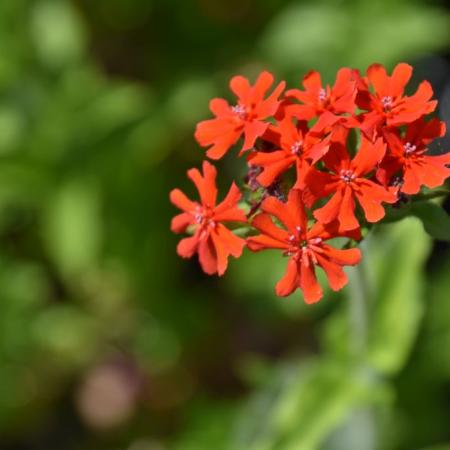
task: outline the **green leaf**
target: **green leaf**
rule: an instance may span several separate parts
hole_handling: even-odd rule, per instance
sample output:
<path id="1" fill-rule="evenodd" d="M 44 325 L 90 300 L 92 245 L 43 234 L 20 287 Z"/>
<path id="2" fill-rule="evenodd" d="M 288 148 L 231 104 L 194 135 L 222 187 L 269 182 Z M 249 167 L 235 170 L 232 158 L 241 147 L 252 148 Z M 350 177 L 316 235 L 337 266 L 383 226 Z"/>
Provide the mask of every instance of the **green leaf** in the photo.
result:
<path id="1" fill-rule="evenodd" d="M 408 218 L 394 224 L 381 227 L 378 232 L 369 236 L 364 246 L 365 266 L 369 282 L 368 301 L 372 300 L 373 304 L 369 314 L 368 356 L 369 364 L 381 372 L 392 375 L 402 368 L 407 359 L 416 336 L 424 308 L 423 301 L 423 279 L 422 275 L 424 262 L 429 252 L 430 242 L 417 219 L 413 218 Z"/>
<path id="2" fill-rule="evenodd" d="M 434 380 L 439 379 L 447 381 L 450 377 L 450 353 L 441 351 L 444 348 L 450 348 L 450 303 L 448 300 L 448 292 L 450 292 L 450 258 L 439 259 L 438 266 L 432 269 L 427 285 L 427 292 L 428 306 L 420 341 L 417 348 L 416 353 L 415 367 L 419 373 L 426 373 L 433 377 Z"/>
<path id="3" fill-rule="evenodd" d="M 382 223 L 390 223 L 395 222 L 401 220 L 409 215 L 411 215 L 411 206 L 408 202 L 408 204 L 401 205 L 401 207 L 397 207 L 387 206 L 385 210 L 386 212 L 385 216 L 382 220 Z"/>
<path id="4" fill-rule="evenodd" d="M 425 229 L 429 235 L 439 240 L 446 241 L 450 241 L 450 217 L 441 206 L 433 202 L 416 202 L 411 205 L 411 213 L 421 220 Z"/>
<path id="5" fill-rule="evenodd" d="M 423 299 L 423 266 L 430 247 L 430 240 L 417 219 L 411 217 L 395 223 L 379 226 L 373 230 L 362 243 L 363 260 L 359 268 L 349 268 L 349 286 L 342 291 L 346 298 L 339 310 L 325 322 L 322 335 L 323 343 L 327 351 L 340 358 L 347 358 L 355 355 L 355 349 L 367 347 L 366 364 L 379 372 L 392 375 L 402 368 L 408 358 L 417 333 L 424 310 Z M 367 334 L 362 336 L 352 330 L 361 325 L 353 322 L 349 327 L 350 321 L 358 322 L 358 315 L 351 314 L 351 320 L 349 316 L 350 300 L 355 301 L 354 295 L 361 295 L 367 316 L 365 327 L 369 328 Z"/>
<path id="6" fill-rule="evenodd" d="M 384 402 L 390 394 L 386 387 L 367 372 L 355 370 L 353 366 L 340 363 L 331 359 L 323 359 L 295 366 L 284 366 L 274 377 L 271 384 L 265 391 L 259 392 L 242 416 L 238 424 L 235 440 L 229 448 L 235 450 L 309 450 L 317 448 L 350 414 L 353 410 L 369 403 Z"/>

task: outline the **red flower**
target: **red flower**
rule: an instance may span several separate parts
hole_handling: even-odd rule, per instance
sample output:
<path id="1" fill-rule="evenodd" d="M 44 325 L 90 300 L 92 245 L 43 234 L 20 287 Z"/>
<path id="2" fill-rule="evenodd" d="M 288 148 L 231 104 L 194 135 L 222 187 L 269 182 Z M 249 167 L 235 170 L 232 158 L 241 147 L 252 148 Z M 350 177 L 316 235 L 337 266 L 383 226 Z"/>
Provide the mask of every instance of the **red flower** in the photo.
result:
<path id="1" fill-rule="evenodd" d="M 245 180 L 249 190 L 248 218 L 255 216 L 251 224 L 260 233 L 244 241 L 225 226 L 226 222 L 247 222 L 247 217 L 238 206 L 241 195 L 234 182 L 225 199 L 217 205 L 216 170 L 209 162 L 203 162 L 203 173 L 196 169 L 189 170 L 188 175 L 199 191 L 200 202 L 191 201 L 177 188 L 170 193 L 170 200 L 183 212 L 172 219 L 171 229 L 177 233 L 188 231 L 192 235 L 179 241 L 177 253 L 188 259 L 196 253 L 205 273 L 222 275 L 227 268 L 229 255 L 239 258 L 246 244 L 251 251 L 277 249 L 289 257 L 286 273 L 276 286 L 277 296 L 288 296 L 298 288 L 302 290 L 307 303 L 315 303 L 324 295 L 316 277 L 316 265 L 324 271 L 332 289 L 339 290 L 348 282 L 343 266 L 358 264 L 361 258 L 359 249 L 334 249 L 327 241 L 339 236 L 360 240 L 362 226 L 380 221 L 385 215 L 384 203 L 394 203 L 401 209 L 405 194 L 417 194 L 423 185 L 431 189 L 442 185 L 450 175 L 450 154 L 432 155 L 427 149 L 433 140 L 444 135 L 445 124 L 436 119 L 426 121 L 425 116 L 436 108 L 431 85 L 425 81 L 420 84 L 416 93 L 408 97 L 404 92 L 412 74 L 412 66 L 400 62 L 389 76 L 384 67 L 378 64 L 370 65 L 364 78 L 354 69 L 344 68 L 338 71 L 334 86 L 322 85 L 320 73 L 313 71 L 304 76 L 301 89 L 291 89 L 280 98 L 285 86 L 284 81 L 272 88 L 274 80 L 270 73 L 262 72 L 252 86 L 244 76 L 231 78 L 230 88 L 238 98 L 234 106 L 219 98 L 212 99 L 209 106 L 215 118 L 198 123 L 195 136 L 210 158 L 219 159 L 242 138 L 241 153 L 251 149 L 247 158 L 248 170 Z M 308 217 L 315 223 L 308 227 Z"/>
<path id="2" fill-rule="evenodd" d="M 361 80 L 359 80 L 359 86 L 361 90 L 357 97 L 357 101 L 359 108 L 371 111 L 365 114 L 362 129 L 366 132 L 372 133 L 373 129 L 383 125 L 392 126 L 398 126 L 413 122 L 422 116 L 427 114 L 433 112 L 437 105 L 437 101 L 431 99 L 433 92 L 431 85 L 425 80 L 420 84 L 416 93 L 411 96 L 405 96 L 404 91 L 405 87 L 410 79 L 412 74 L 412 67 L 405 63 L 400 63 L 395 67 L 391 76 L 387 75 L 386 70 L 381 64 L 374 64 L 369 67 L 367 71 L 367 79 L 361 84 Z M 367 83 L 368 82 L 373 89 L 374 93 L 370 93 Z M 365 82 L 367 87 L 361 89 Z"/>
<path id="3" fill-rule="evenodd" d="M 230 82 L 230 88 L 238 98 L 236 106 L 230 106 L 226 100 L 219 98 L 211 100 L 210 109 L 216 117 L 199 123 L 196 128 L 195 137 L 200 145 L 204 147 L 212 146 L 207 150 L 207 156 L 213 159 L 220 159 L 237 141 L 244 134 L 245 138 L 241 152 L 252 148 L 257 138 L 263 135 L 270 123 L 263 121 L 276 113 L 280 103 L 278 98 L 285 86 L 284 82 L 279 83 L 270 96 L 264 99 L 265 94 L 273 83 L 273 76 L 268 72 L 261 72 L 254 86 L 250 86 L 249 81 L 241 76 L 234 76 Z"/>
<path id="4" fill-rule="evenodd" d="M 436 138 L 445 135 L 445 124 L 436 119 L 427 122 L 422 118 L 408 126 L 405 136 L 401 138 L 398 130 L 386 130 L 384 135 L 389 147 L 389 152 L 377 173 L 377 177 L 386 183 L 390 182 L 393 176 L 398 174 L 401 178 L 400 191 L 410 195 L 418 193 L 422 185 L 432 189 L 442 185 L 446 178 L 450 176 L 450 153 L 436 156 L 427 154 L 427 145 Z"/>
<path id="5" fill-rule="evenodd" d="M 286 107 L 289 113 L 302 120 L 309 120 L 315 117 L 319 116 L 325 112 L 329 112 L 335 115 L 348 113 L 352 114 L 355 109 L 355 99 L 357 92 L 353 71 L 348 68 L 343 68 L 338 71 L 334 86 L 330 87 L 329 85 L 323 86 L 320 74 L 315 71 L 311 71 L 304 77 L 303 81 L 304 91 L 297 89 L 291 89 L 286 92 L 286 96 L 296 99 L 303 104 L 294 104 Z"/>
<path id="6" fill-rule="evenodd" d="M 263 169 L 262 173 L 256 179 L 262 186 L 267 187 L 273 183 L 278 177 L 295 164 L 297 172 L 297 182 L 295 187 L 303 188 L 303 179 L 310 167 L 309 162 L 314 163 L 318 160 L 328 151 L 329 145 L 329 140 L 316 135 L 313 130 L 308 129 L 306 122 L 301 122 L 295 127 L 291 117 L 285 117 L 276 127 L 270 127 L 271 134 L 274 138 L 276 150 L 268 152 L 257 152 L 250 155 L 248 163 L 252 166 L 257 166 Z"/>
<path id="7" fill-rule="evenodd" d="M 363 209 L 367 221 L 374 222 L 381 220 L 385 213 L 384 209 L 380 203 L 385 202 L 392 203 L 397 200 L 396 196 L 377 183 L 366 178 L 375 168 L 385 155 L 386 147 L 381 138 L 374 143 L 362 137 L 361 145 L 355 157 L 351 161 L 345 145 L 347 132 L 343 131 L 343 139 L 339 142 L 333 142 L 331 147 L 324 159 L 325 166 L 330 172 L 325 173 L 314 169 L 310 171 L 306 178 L 306 182 L 311 193 L 316 199 L 332 195 L 329 201 L 322 207 L 314 211 L 315 218 L 321 222 L 327 224 L 337 220 L 339 224 L 340 230 L 351 230 L 359 227 L 359 223 L 355 215 L 355 198 Z"/>
<path id="8" fill-rule="evenodd" d="M 300 191 L 293 188 L 289 194 L 288 201 L 283 203 L 271 196 L 263 202 L 262 207 L 263 212 L 254 218 L 252 225 L 263 234 L 248 238 L 247 243 L 250 250 L 257 251 L 268 249 L 283 249 L 284 255 L 290 257 L 285 275 L 276 285 L 276 295 L 281 296 L 288 296 L 298 288 L 302 290 L 306 303 L 313 303 L 318 301 L 323 295 L 322 289 L 317 280 L 314 266 L 319 265 L 325 272 L 331 288 L 336 291 L 342 288 L 348 280 L 341 266 L 358 264 L 361 258 L 361 252 L 357 249 L 338 250 L 325 243 L 329 239 L 338 236 L 332 229 L 317 223 L 309 230 Z M 282 229 L 274 224 L 269 215 L 275 216 L 287 229 Z"/>
<path id="9" fill-rule="evenodd" d="M 224 226 L 221 222 L 247 222 L 244 212 L 236 206 L 242 195 L 234 183 L 233 183 L 225 199 L 216 206 L 217 191 L 216 184 L 216 169 L 209 162 L 203 161 L 203 175 L 196 169 L 188 170 L 188 176 L 194 183 L 199 193 L 201 203 L 189 200 L 179 189 L 172 190 L 170 194 L 170 201 L 184 212 L 172 218 L 171 228 L 173 232 L 178 233 L 185 232 L 189 225 L 193 227 L 194 235 L 190 237 L 182 239 L 177 246 L 177 252 L 181 257 L 190 258 L 197 252 L 202 269 L 208 274 L 217 273 L 222 276 L 227 267 L 229 254 L 235 257 L 240 256 L 245 245 L 245 240 L 239 238 Z"/>

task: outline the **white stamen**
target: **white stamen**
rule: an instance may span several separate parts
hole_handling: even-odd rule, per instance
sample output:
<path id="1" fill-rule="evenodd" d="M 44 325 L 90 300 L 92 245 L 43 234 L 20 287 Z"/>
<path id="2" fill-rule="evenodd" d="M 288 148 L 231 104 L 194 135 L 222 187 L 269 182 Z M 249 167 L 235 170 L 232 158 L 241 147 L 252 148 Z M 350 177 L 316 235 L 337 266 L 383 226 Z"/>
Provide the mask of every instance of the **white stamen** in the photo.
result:
<path id="1" fill-rule="evenodd" d="M 242 105 L 237 105 L 231 107 L 232 110 L 239 118 L 244 119 L 247 117 L 246 107 Z"/>
<path id="2" fill-rule="evenodd" d="M 410 142 L 406 142 L 408 143 L 404 144 L 404 150 L 407 155 L 408 155 L 416 151 L 416 146 L 411 144 Z"/>
<path id="3" fill-rule="evenodd" d="M 342 169 L 340 173 L 340 178 L 347 183 L 349 183 L 355 179 L 355 176 L 353 172 L 354 171 Z"/>
<path id="4" fill-rule="evenodd" d="M 327 96 L 326 90 L 322 88 L 321 88 L 319 92 L 319 101 L 323 102 L 324 101 L 326 100 Z"/>
<path id="5" fill-rule="evenodd" d="M 296 155 L 300 152 L 303 142 L 301 141 L 296 141 L 291 147 L 291 153 L 295 155 Z"/>
<path id="6" fill-rule="evenodd" d="M 386 96 L 381 99 L 381 104 L 382 102 L 383 108 L 387 111 L 388 111 L 392 108 L 393 98 L 390 96 Z"/>

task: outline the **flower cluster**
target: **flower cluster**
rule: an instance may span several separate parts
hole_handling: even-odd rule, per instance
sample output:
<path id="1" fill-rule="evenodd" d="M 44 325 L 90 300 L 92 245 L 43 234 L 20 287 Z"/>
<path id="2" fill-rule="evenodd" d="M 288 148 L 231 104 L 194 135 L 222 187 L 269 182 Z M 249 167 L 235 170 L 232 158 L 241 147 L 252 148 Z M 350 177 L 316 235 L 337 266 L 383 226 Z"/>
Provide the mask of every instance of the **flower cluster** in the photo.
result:
<path id="1" fill-rule="evenodd" d="M 219 160 L 241 141 L 239 155 L 245 154 L 248 171 L 245 183 L 245 200 L 234 182 L 224 200 L 217 205 L 216 170 L 207 160 L 203 162 L 203 174 L 194 168 L 187 172 L 199 192 L 200 202 L 191 201 L 177 188 L 170 193 L 171 202 L 183 211 L 172 220 L 171 228 L 175 233 L 187 232 L 192 234 L 179 242 L 177 250 L 180 256 L 188 258 L 198 253 L 200 265 L 206 273 L 222 275 L 226 270 L 229 256 L 239 257 L 245 247 L 252 251 L 275 249 L 288 258 L 286 273 L 276 286 L 277 296 L 288 296 L 299 287 L 307 303 L 314 303 L 324 295 L 315 275 L 317 266 L 323 270 L 332 289 L 339 290 L 348 282 L 343 266 L 358 264 L 362 256 L 356 244 L 361 238 L 361 230 L 384 218 L 386 205 L 398 206 L 405 197 L 419 193 L 422 187 L 433 188 L 440 186 L 450 174 L 450 153 L 434 157 L 428 151 L 429 142 L 444 135 L 446 126 L 436 118 L 425 118 L 437 107 L 430 84 L 424 80 L 412 96 L 405 95 L 405 88 L 412 75 L 412 66 L 400 62 L 390 76 L 380 64 L 371 65 L 364 77 L 356 70 L 344 67 L 338 71 L 334 85 L 324 85 L 318 72 L 312 71 L 305 76 L 300 88 L 285 90 L 285 83 L 281 81 L 272 91 L 273 77 L 269 72 L 262 72 L 253 85 L 241 75 L 231 79 L 230 88 L 237 98 L 233 105 L 220 98 L 211 99 L 210 108 L 215 118 L 198 123 L 195 138 L 210 159 Z M 337 248 L 329 241 L 337 237 L 346 238 L 344 248 Z M 242 236 L 242 230 L 247 231 L 246 240 Z"/>

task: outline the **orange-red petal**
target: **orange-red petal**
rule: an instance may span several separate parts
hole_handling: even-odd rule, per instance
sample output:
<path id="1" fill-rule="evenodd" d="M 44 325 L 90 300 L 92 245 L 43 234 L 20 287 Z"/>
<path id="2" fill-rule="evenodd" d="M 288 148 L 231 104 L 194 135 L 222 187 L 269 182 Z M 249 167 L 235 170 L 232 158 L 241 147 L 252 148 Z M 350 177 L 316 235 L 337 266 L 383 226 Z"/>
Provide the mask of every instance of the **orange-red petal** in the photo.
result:
<path id="1" fill-rule="evenodd" d="M 203 271 L 209 275 L 212 275 L 218 272 L 218 260 L 215 246 L 210 236 L 206 237 L 208 238 L 202 239 L 199 243 L 198 250 L 198 254 L 199 262 L 201 266 Z"/>
<path id="2" fill-rule="evenodd" d="M 335 292 L 341 289 L 347 284 L 348 280 L 347 276 L 343 270 L 342 266 L 337 264 L 330 261 L 326 258 L 319 254 L 317 254 L 316 257 L 318 261 L 318 265 L 323 269 L 327 277 L 330 286 Z"/>
<path id="3" fill-rule="evenodd" d="M 314 217 L 320 222 L 325 223 L 330 223 L 338 217 L 343 197 L 343 189 L 338 189 L 330 199 L 322 208 L 316 209 L 313 213 Z"/>
<path id="4" fill-rule="evenodd" d="M 313 264 L 306 264 L 303 262 L 301 262 L 300 269 L 300 287 L 303 293 L 304 299 L 307 304 L 315 303 L 321 299 L 323 295 L 323 292 L 321 287 L 317 280 Z"/>
<path id="5" fill-rule="evenodd" d="M 194 168 L 188 171 L 188 177 L 193 181 L 196 186 L 200 196 L 202 204 L 209 207 L 213 208 L 215 206 L 217 195 L 216 178 L 217 172 L 214 166 L 207 161 L 203 161 L 203 176 L 198 169 Z"/>
<path id="6" fill-rule="evenodd" d="M 183 258 L 188 258 L 192 257 L 195 252 L 196 252 L 200 242 L 198 235 L 194 235 L 186 238 L 184 238 L 178 243 L 177 248 L 177 254 Z"/>
<path id="7" fill-rule="evenodd" d="M 175 233 L 180 233 L 184 232 L 189 225 L 193 223 L 193 218 L 192 214 L 186 213 L 182 213 L 177 215 L 172 219 L 171 224 L 171 231 Z"/>
<path id="8" fill-rule="evenodd" d="M 383 158 L 386 152 L 386 145 L 381 138 L 377 139 L 375 143 L 371 143 L 368 139 L 362 136 L 361 143 L 360 147 L 356 155 L 352 161 L 351 166 L 353 169 L 356 176 L 360 176 L 365 175 L 374 170 L 377 165 Z"/>
<path id="9" fill-rule="evenodd" d="M 339 222 L 341 231 L 353 230 L 354 229 L 359 228 L 359 223 L 355 215 L 355 204 L 353 196 L 353 191 L 350 186 L 346 186 L 343 195 L 339 210 L 338 217 Z"/>
<path id="10" fill-rule="evenodd" d="M 177 189 L 173 189 L 170 193 L 170 202 L 180 209 L 186 212 L 190 212 L 195 211 L 196 207 L 200 205 L 197 202 L 191 201 L 181 190 Z"/>
<path id="11" fill-rule="evenodd" d="M 289 237 L 289 233 L 281 228 L 276 226 L 273 222 L 269 214 L 261 213 L 254 218 L 251 225 L 262 233 L 283 244 L 281 248 L 287 247 L 286 241 L 287 241 Z"/>
<path id="12" fill-rule="evenodd" d="M 290 258 L 288 262 L 284 276 L 280 279 L 276 285 L 275 290 L 277 296 L 287 296 L 293 293 L 299 286 L 299 273 L 298 262 L 294 258 Z"/>

